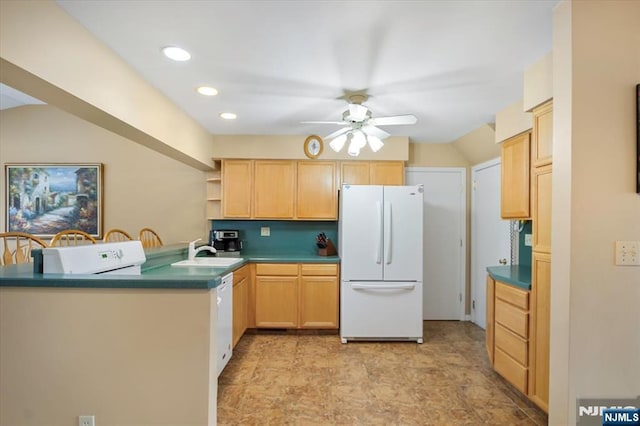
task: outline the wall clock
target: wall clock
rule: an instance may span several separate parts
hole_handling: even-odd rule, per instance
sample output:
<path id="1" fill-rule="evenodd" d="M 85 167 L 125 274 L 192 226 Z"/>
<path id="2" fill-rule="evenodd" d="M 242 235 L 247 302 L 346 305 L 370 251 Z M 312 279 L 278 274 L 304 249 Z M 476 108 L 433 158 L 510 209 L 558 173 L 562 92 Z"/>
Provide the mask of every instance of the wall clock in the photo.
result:
<path id="1" fill-rule="evenodd" d="M 312 135 L 307 137 L 304 143 L 304 151 L 306 156 L 311 159 L 315 159 L 322 153 L 323 149 L 323 141 L 321 137 L 316 135 Z"/>

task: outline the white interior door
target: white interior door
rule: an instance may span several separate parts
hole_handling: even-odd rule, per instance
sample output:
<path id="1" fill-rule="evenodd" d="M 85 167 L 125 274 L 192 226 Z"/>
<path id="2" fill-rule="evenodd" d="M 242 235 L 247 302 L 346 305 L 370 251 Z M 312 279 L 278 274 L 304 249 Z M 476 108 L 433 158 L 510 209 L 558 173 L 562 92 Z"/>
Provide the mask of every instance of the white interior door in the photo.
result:
<path id="1" fill-rule="evenodd" d="M 464 318 L 466 262 L 465 258 L 466 250 L 466 168 L 430 168 L 408 167 L 406 177 L 406 185 L 423 184 L 424 190 L 423 292 L 423 320 L 459 320 Z"/>
<path id="2" fill-rule="evenodd" d="M 509 230 L 510 222 L 501 218 L 500 206 L 501 202 L 501 167 L 500 158 L 472 167 L 471 242 L 471 292 L 472 296 L 471 311 L 471 320 L 482 328 L 486 328 L 486 267 L 499 265 L 500 259 L 510 259 L 510 234 Z"/>

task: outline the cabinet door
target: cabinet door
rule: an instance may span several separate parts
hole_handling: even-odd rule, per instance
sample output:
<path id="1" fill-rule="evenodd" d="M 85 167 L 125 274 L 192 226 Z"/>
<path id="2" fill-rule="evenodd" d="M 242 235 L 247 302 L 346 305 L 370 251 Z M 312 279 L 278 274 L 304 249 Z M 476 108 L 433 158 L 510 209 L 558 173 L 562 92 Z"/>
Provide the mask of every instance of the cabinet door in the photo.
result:
<path id="1" fill-rule="evenodd" d="M 228 218 L 247 218 L 251 217 L 251 202 L 253 174 L 253 160 L 224 160 L 222 165 L 223 169 L 222 185 L 223 189 L 222 203 L 223 207 L 223 217 Z"/>
<path id="2" fill-rule="evenodd" d="M 304 276 L 301 278 L 300 317 L 300 328 L 319 328 L 338 329 L 338 321 L 339 291 L 338 280 L 336 276 Z"/>
<path id="3" fill-rule="evenodd" d="M 298 320 L 298 276 L 256 276 L 256 305 L 255 318 L 257 327 L 270 328 L 297 328 Z"/>
<path id="4" fill-rule="evenodd" d="M 490 276 L 487 276 L 486 285 L 486 321 L 485 340 L 486 348 L 490 362 L 493 366 L 494 354 L 494 332 L 495 328 L 494 319 L 494 304 L 495 300 L 494 296 L 495 282 Z"/>
<path id="5" fill-rule="evenodd" d="M 501 154 L 501 215 L 503 219 L 528 219 L 530 215 L 530 133 L 527 132 L 509 139 L 502 143 Z"/>
<path id="6" fill-rule="evenodd" d="M 553 113 L 552 102 L 549 102 L 533 110 L 534 118 L 532 152 L 532 162 L 534 167 L 539 167 L 552 163 L 553 135 Z"/>
<path id="7" fill-rule="evenodd" d="M 234 348 L 246 330 L 247 320 L 247 297 L 248 281 L 246 277 L 240 279 L 240 281 L 236 283 L 234 281 L 233 292 L 233 346 Z"/>
<path id="8" fill-rule="evenodd" d="M 337 214 L 336 162 L 324 161 L 320 162 L 302 161 L 297 163 L 296 217 L 299 219 L 337 219 Z"/>
<path id="9" fill-rule="evenodd" d="M 550 335 L 550 291 L 551 269 L 551 254 L 533 252 L 532 271 L 531 310 L 530 339 L 529 397 L 546 412 L 548 412 L 549 390 L 549 357 Z"/>
<path id="10" fill-rule="evenodd" d="M 370 162 L 370 185 L 404 185 L 404 162 L 400 161 L 383 161 L 379 162 Z"/>
<path id="11" fill-rule="evenodd" d="M 284 160 L 255 160 L 254 171 L 254 218 L 293 219 L 294 213 L 295 173 L 296 165 L 294 161 Z"/>
<path id="12" fill-rule="evenodd" d="M 533 212 L 532 216 L 533 236 L 533 251 L 547 253 L 551 253 L 551 213 L 552 209 L 551 205 L 552 185 L 552 164 L 533 169 Z"/>
<path id="13" fill-rule="evenodd" d="M 360 161 L 356 162 L 341 162 L 341 184 L 347 183 L 354 185 L 368 185 L 370 181 L 370 169 L 369 162 Z"/>

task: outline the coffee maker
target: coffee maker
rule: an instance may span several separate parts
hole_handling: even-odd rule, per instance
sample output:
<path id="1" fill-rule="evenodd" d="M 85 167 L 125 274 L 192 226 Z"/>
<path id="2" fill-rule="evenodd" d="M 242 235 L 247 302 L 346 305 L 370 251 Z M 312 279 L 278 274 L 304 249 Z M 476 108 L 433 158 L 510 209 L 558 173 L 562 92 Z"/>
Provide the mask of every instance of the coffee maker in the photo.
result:
<path id="1" fill-rule="evenodd" d="M 210 233 L 210 245 L 214 247 L 217 251 L 224 252 L 239 252 L 241 249 L 241 244 L 238 230 L 211 230 Z"/>

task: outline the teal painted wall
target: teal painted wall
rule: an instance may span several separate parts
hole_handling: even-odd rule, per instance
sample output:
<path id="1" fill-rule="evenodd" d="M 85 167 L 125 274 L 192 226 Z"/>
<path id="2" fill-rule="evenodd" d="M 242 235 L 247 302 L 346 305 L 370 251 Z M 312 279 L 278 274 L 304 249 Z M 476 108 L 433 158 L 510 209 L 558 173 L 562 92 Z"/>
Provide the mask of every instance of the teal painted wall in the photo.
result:
<path id="1" fill-rule="evenodd" d="M 525 234 L 532 234 L 532 221 L 526 221 L 525 225 L 522 231 L 519 235 L 519 264 L 522 265 L 531 266 L 532 262 L 532 246 L 525 246 Z"/>
<path id="2" fill-rule="evenodd" d="M 317 253 L 316 235 L 322 232 L 338 247 L 337 235 L 338 231 L 338 221 L 271 221 L 249 220 L 214 220 L 212 224 L 212 230 L 220 230 L 231 229 L 240 231 L 240 238 L 243 242 L 243 250 L 257 251 L 274 250 L 282 252 L 291 251 L 302 251 L 312 253 Z M 261 227 L 270 227 L 270 237 L 261 237 Z"/>

